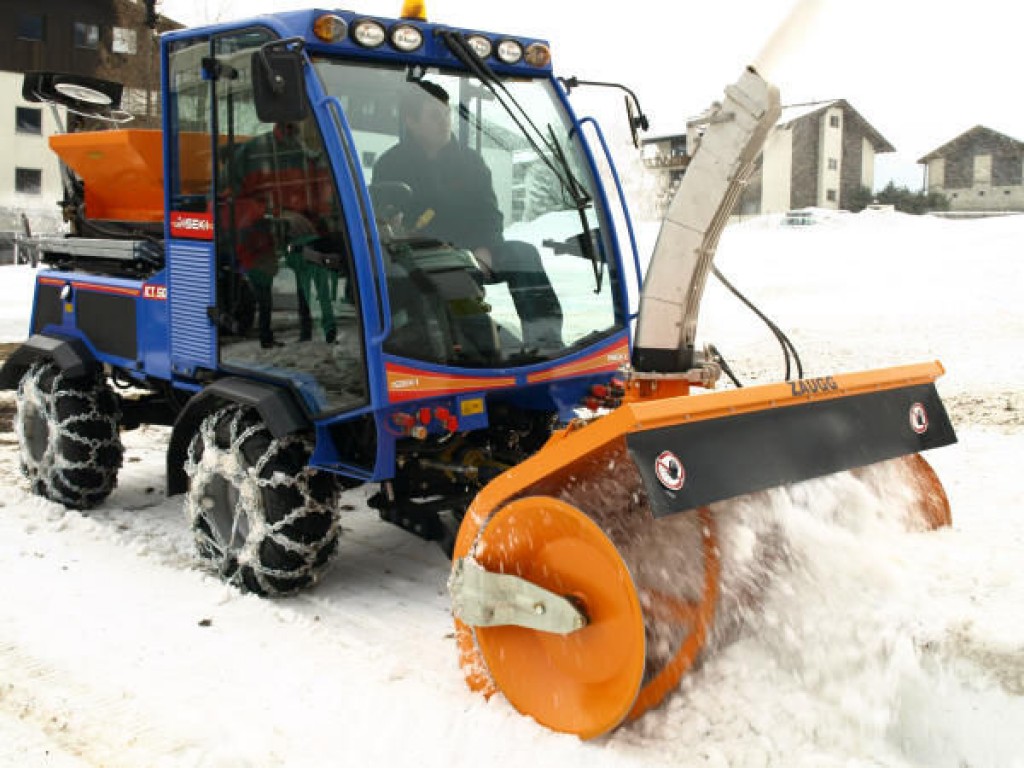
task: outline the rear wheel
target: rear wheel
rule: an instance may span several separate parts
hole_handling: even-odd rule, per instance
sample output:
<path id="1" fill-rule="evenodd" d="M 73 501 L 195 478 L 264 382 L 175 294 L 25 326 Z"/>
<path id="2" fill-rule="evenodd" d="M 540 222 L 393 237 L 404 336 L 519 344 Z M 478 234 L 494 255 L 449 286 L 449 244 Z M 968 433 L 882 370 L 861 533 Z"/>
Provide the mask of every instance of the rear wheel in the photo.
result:
<path id="1" fill-rule="evenodd" d="M 18 437 L 22 472 L 28 479 L 34 493 L 72 508 L 85 509 L 95 506 L 107 497 L 115 486 L 123 455 L 119 432 L 121 414 L 118 399 L 101 375 L 73 378 L 67 376 L 53 362 L 38 362 L 30 367 L 19 383 L 15 430 Z"/>
<path id="2" fill-rule="evenodd" d="M 337 518 L 337 485 L 330 474 L 311 470 L 308 465 L 312 449 L 311 439 L 298 435 L 275 439 L 254 409 L 230 405 L 205 418 L 190 446 L 185 471 L 190 483 L 184 506 L 200 557 L 225 580 L 245 590 L 264 595 L 286 594 L 312 585 L 326 568 L 337 547 L 339 528 Z"/>

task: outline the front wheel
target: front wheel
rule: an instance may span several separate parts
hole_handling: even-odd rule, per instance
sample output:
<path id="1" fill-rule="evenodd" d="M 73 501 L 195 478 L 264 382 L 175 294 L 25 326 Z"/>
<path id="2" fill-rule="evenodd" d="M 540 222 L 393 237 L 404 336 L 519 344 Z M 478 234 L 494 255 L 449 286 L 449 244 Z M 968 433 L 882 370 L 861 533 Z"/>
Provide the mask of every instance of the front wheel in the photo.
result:
<path id="1" fill-rule="evenodd" d="M 64 374 L 56 364 L 48 361 L 33 363 L 19 382 L 15 430 L 18 437 L 21 469 L 36 494 L 75 509 L 85 509 L 95 506 L 107 497 L 115 486 L 123 455 L 119 432 L 121 414 L 118 399 L 101 375 L 73 378 Z"/>
<path id="2" fill-rule="evenodd" d="M 313 446 L 307 437 L 296 435 L 275 439 L 255 410 L 235 405 L 214 412 L 203 421 L 190 446 L 185 471 L 190 483 L 184 505 L 200 557 L 226 581 L 242 589 L 264 595 L 280 595 L 296 591 L 314 583 L 324 571 L 337 547 L 339 527 L 337 517 L 337 483 L 329 473 L 313 471 L 308 465 Z"/>

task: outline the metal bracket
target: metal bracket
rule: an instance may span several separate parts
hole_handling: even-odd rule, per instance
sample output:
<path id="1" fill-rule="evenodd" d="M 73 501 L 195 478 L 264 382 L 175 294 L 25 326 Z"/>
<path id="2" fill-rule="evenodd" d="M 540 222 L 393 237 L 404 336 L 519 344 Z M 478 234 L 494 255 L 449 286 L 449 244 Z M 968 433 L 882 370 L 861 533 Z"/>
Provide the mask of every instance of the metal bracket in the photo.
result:
<path id="1" fill-rule="evenodd" d="M 565 635 L 583 628 L 589 623 L 584 613 L 570 600 L 517 576 L 490 572 L 470 558 L 461 558 L 455 562 L 449 585 L 455 617 L 469 625 L 480 627 L 516 625 L 540 631 Z"/>

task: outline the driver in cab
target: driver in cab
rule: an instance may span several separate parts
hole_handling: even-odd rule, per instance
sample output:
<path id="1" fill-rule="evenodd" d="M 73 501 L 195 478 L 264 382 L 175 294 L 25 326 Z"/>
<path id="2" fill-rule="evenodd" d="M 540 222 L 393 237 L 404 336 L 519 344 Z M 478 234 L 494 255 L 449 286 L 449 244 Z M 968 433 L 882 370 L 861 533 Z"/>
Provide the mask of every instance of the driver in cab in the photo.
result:
<path id="1" fill-rule="evenodd" d="M 402 214 L 407 234 L 432 237 L 460 248 L 472 251 L 488 283 L 506 282 L 522 326 L 524 347 L 528 349 L 557 349 L 562 347 L 562 310 L 536 249 L 528 243 L 504 240 L 503 217 L 493 188 L 490 170 L 480 155 L 459 143 L 452 134 L 449 95 L 440 85 L 422 79 L 412 85 L 400 103 L 401 140 L 377 160 L 373 169 L 373 183 L 400 182 L 411 187 L 412 195 Z"/>

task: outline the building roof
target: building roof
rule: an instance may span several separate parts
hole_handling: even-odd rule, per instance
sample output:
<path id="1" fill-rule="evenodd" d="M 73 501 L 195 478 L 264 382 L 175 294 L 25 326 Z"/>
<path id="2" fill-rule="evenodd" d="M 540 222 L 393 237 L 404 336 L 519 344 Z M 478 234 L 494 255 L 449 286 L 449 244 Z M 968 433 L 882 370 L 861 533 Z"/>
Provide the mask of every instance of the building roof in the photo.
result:
<path id="1" fill-rule="evenodd" d="M 956 153 L 964 145 L 970 144 L 982 137 L 987 137 L 1005 145 L 1009 148 L 1024 152 L 1024 142 L 981 125 L 977 125 L 917 160 L 919 164 L 924 164 L 933 159 L 945 157 Z"/>
<path id="2" fill-rule="evenodd" d="M 778 126 L 786 126 L 799 119 L 826 109 L 836 104 L 838 100 L 831 100 L 803 103 L 783 106 L 780 116 L 777 122 Z"/>
<path id="3" fill-rule="evenodd" d="M 872 126 L 844 99 L 833 99 L 829 100 L 783 106 L 776 127 L 787 127 L 800 120 L 820 113 L 834 106 L 838 107 L 843 110 L 848 119 L 852 118 L 862 126 L 866 135 L 871 142 L 876 153 L 895 152 L 895 147 L 887 140 Z M 679 139 L 686 139 L 687 133 L 674 133 L 643 138 L 640 142 L 644 145 Z M 688 122 L 700 122 L 698 117 Z"/>
<path id="4" fill-rule="evenodd" d="M 830 108 L 835 107 L 842 109 L 847 120 L 851 119 L 860 124 L 876 153 L 895 152 L 895 147 L 886 139 L 869 123 L 844 99 L 832 99 L 832 100 L 804 103 L 784 106 L 776 127 L 786 127 L 802 119 L 816 115 Z"/>

